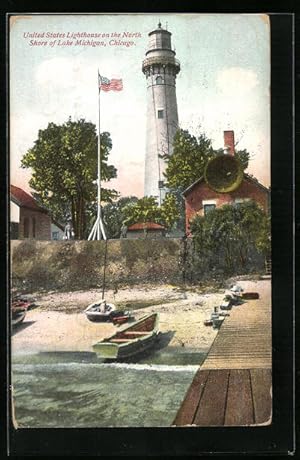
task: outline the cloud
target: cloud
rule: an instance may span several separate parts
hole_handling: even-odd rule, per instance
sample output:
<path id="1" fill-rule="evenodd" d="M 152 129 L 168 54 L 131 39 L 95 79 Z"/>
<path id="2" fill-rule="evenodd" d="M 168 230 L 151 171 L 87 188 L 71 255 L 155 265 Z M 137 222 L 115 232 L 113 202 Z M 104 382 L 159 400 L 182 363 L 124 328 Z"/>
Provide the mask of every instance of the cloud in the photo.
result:
<path id="1" fill-rule="evenodd" d="M 218 72 L 216 78 L 216 84 L 218 89 L 223 93 L 228 96 L 235 96 L 235 97 L 247 94 L 260 83 L 259 82 L 257 75 L 254 71 L 250 69 L 246 69 L 239 67 L 231 67 L 229 68 L 225 68 Z"/>
<path id="2" fill-rule="evenodd" d="M 35 102 L 31 107 L 18 112 L 11 113 L 11 174 L 15 181 L 21 183 L 21 175 L 28 171 L 20 170 L 21 157 L 37 138 L 39 129 L 45 129 L 50 121 L 60 124 L 66 122 L 69 116 L 74 120 L 83 118 L 98 125 L 97 63 L 80 56 L 74 57 L 58 57 L 41 62 L 36 69 L 34 76 L 36 85 Z M 128 76 L 124 85 L 124 91 L 120 92 L 103 93 L 101 97 L 101 132 L 109 131 L 111 135 L 113 146 L 108 162 L 115 165 L 118 170 L 118 178 L 107 186 L 117 188 L 123 194 L 136 194 L 140 196 L 143 190 L 143 174 L 145 142 L 145 119 L 146 113 L 145 98 L 138 92 Z M 108 77 L 117 77 L 123 74 L 116 63 L 109 58 L 105 60 L 101 59 L 101 72 Z M 134 113 L 128 102 L 134 100 Z"/>
<path id="3" fill-rule="evenodd" d="M 68 87 L 68 88 L 72 85 L 72 81 L 75 82 L 74 77 L 75 69 L 73 64 L 71 60 L 66 58 L 57 57 L 55 58 L 46 60 L 41 63 L 37 68 L 35 77 L 37 84 L 44 87 L 50 85 L 54 87 Z"/>
<path id="4" fill-rule="evenodd" d="M 200 125 L 202 131 L 211 139 L 214 148 L 222 148 L 224 144 L 223 135 L 223 130 L 232 129 L 235 133 L 235 140 L 238 144 L 238 149 L 247 149 L 251 154 L 251 159 L 248 170 L 257 177 L 263 184 L 268 185 L 270 178 L 270 162 L 269 158 L 270 144 L 269 138 L 270 106 L 269 94 L 266 92 L 257 75 L 253 70 L 239 67 L 227 67 L 216 72 L 214 85 L 208 90 L 202 88 L 198 89 L 198 98 L 195 93 L 190 95 L 190 103 L 186 104 L 183 98 L 179 99 L 179 107 L 181 126 L 188 129 L 194 133 L 198 133 Z"/>
<path id="5" fill-rule="evenodd" d="M 73 56 L 69 57 L 57 57 L 45 60 L 40 63 L 36 69 L 35 78 L 38 85 L 46 88 L 50 85 L 56 88 L 71 90 L 82 87 L 87 88 L 94 88 L 97 84 L 97 73 L 99 64 L 101 64 L 100 73 L 111 78 L 119 78 L 123 71 L 124 64 L 117 60 L 110 57 L 101 58 L 100 62 L 79 56 Z"/>
<path id="6" fill-rule="evenodd" d="M 139 162 L 128 162 L 127 164 L 123 163 L 116 164 L 118 171 L 118 179 L 113 179 L 108 183 L 103 183 L 103 186 L 107 188 L 116 188 L 120 192 L 122 196 L 127 196 L 134 195 L 138 197 L 142 197 L 144 190 L 144 162 L 143 161 Z"/>

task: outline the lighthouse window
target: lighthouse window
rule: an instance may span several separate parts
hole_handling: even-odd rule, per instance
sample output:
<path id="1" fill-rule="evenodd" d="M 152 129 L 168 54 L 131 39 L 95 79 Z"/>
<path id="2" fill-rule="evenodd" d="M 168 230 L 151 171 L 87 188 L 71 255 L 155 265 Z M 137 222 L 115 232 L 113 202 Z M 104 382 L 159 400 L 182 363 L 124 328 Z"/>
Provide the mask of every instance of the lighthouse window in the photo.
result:
<path id="1" fill-rule="evenodd" d="M 158 76 L 156 79 L 156 84 L 158 85 L 163 84 L 163 80 L 161 76 Z"/>
<path id="2" fill-rule="evenodd" d="M 164 117 L 164 110 L 158 110 L 157 114 L 158 118 L 159 119 L 163 119 Z"/>

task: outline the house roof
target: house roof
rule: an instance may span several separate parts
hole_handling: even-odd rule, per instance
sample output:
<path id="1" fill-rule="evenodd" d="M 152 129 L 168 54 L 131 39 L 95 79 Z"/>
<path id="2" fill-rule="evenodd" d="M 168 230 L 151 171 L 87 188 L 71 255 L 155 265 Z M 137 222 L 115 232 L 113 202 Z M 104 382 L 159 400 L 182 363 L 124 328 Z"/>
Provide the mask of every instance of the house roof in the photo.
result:
<path id="1" fill-rule="evenodd" d="M 182 195 L 185 196 L 189 194 L 194 188 L 194 187 L 200 183 L 204 180 L 204 176 L 202 176 L 194 182 L 182 192 Z"/>
<path id="2" fill-rule="evenodd" d="M 265 191 L 269 193 L 270 190 L 259 182 L 259 181 L 245 173 L 244 174 L 244 180 L 246 180 L 253 183 Z M 198 179 L 183 191 L 182 194 L 184 197 L 188 195 L 195 187 L 203 181 L 204 181 L 204 176 L 202 176 Z"/>
<path id="3" fill-rule="evenodd" d="M 265 187 L 264 185 L 260 183 L 257 179 L 245 173 L 244 174 L 244 178 L 248 181 L 253 183 L 262 189 L 269 193 L 270 192 L 270 188 Z"/>
<path id="4" fill-rule="evenodd" d="M 29 194 L 22 189 L 13 185 L 10 185 L 10 193 L 12 201 L 14 201 L 18 206 L 27 208 L 41 212 L 47 213 L 48 211 L 44 208 L 37 204 L 36 200 Z"/>
<path id="5" fill-rule="evenodd" d="M 156 222 L 144 222 L 146 223 L 141 222 L 140 223 L 136 223 L 131 225 L 128 227 L 128 231 L 141 230 L 147 229 L 148 230 L 162 230 L 166 228 L 163 225 L 155 223 Z"/>

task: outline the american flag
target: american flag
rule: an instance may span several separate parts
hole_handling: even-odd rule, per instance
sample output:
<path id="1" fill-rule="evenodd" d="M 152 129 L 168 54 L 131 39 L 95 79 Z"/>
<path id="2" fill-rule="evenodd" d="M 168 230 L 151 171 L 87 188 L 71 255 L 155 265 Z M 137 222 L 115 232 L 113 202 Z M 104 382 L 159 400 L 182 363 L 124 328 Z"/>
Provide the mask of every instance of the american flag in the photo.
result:
<path id="1" fill-rule="evenodd" d="M 123 88 L 123 84 L 122 79 L 109 79 L 105 77 L 101 76 L 98 72 L 98 80 L 99 90 L 108 91 L 112 90 L 113 91 L 121 91 Z"/>

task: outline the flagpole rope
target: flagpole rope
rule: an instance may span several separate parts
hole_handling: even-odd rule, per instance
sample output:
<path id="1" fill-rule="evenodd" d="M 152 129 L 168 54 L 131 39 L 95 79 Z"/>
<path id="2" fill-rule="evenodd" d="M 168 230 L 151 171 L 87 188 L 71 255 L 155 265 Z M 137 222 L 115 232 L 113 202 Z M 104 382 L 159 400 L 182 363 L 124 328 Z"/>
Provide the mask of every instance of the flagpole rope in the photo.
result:
<path id="1" fill-rule="evenodd" d="M 105 244 L 104 262 L 103 271 L 103 277 L 102 294 L 102 300 L 104 300 L 104 297 L 106 285 L 106 276 L 107 258 L 107 252 L 108 242 L 106 239 Z"/>

